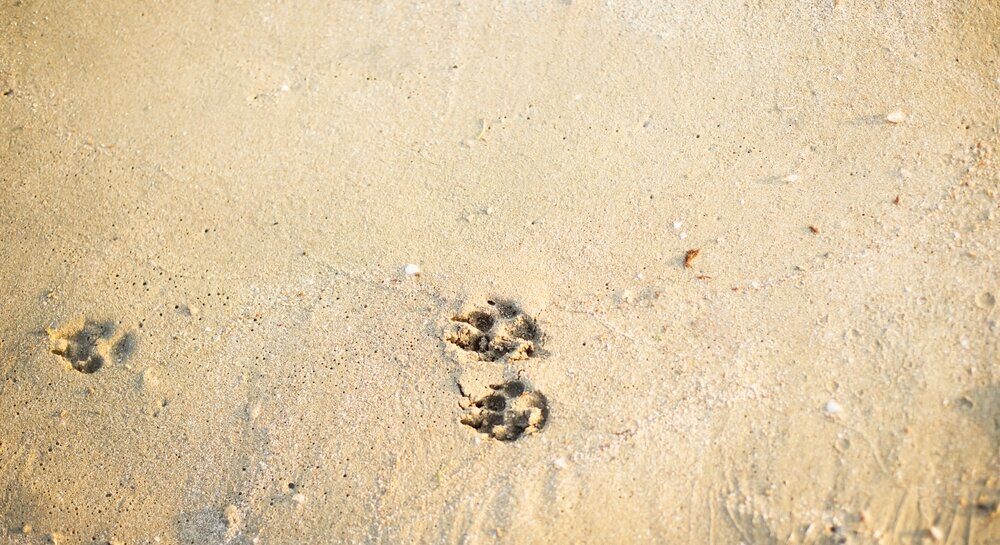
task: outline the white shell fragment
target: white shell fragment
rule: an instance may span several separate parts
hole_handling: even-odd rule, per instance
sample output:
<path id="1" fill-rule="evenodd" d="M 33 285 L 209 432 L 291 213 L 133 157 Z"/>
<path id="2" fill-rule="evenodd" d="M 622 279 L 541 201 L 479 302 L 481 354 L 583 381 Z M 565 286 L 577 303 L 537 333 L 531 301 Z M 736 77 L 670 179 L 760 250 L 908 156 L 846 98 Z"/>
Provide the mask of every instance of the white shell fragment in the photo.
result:
<path id="1" fill-rule="evenodd" d="M 900 110 L 896 110 L 886 115 L 885 120 L 890 123 L 897 124 L 904 122 L 907 116 Z"/>
<path id="2" fill-rule="evenodd" d="M 414 264 L 407 264 L 404 268 L 404 272 L 407 276 L 414 277 L 421 275 L 421 269 L 418 265 Z"/>
<path id="3" fill-rule="evenodd" d="M 823 409 L 824 413 L 828 416 L 837 416 L 843 412 L 843 408 L 838 402 L 834 400 L 830 400 L 825 404 Z"/>

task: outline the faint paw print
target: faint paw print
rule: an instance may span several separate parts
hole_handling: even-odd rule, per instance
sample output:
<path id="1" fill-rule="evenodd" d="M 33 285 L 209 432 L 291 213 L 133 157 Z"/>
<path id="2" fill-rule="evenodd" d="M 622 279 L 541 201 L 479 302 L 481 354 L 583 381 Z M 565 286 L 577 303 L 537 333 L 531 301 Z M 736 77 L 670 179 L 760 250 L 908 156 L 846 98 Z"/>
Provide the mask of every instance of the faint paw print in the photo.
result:
<path id="1" fill-rule="evenodd" d="M 60 328 L 47 330 L 50 344 L 50 352 L 61 357 L 72 368 L 80 372 L 90 374 L 99 370 L 114 357 L 120 361 L 134 353 L 136 341 L 134 334 L 119 332 L 113 322 L 100 322 L 89 319 L 79 319 Z"/>

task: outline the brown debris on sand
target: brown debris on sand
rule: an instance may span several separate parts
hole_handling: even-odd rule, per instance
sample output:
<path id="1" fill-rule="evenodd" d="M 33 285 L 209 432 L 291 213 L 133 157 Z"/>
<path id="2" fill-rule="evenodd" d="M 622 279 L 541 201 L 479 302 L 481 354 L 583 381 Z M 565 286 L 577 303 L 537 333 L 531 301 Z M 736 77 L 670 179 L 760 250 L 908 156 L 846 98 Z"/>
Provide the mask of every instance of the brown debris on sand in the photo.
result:
<path id="1" fill-rule="evenodd" d="M 700 253 L 700 249 L 691 249 L 686 252 L 684 259 L 684 268 L 691 268 L 693 265 L 693 261 L 698 257 Z"/>

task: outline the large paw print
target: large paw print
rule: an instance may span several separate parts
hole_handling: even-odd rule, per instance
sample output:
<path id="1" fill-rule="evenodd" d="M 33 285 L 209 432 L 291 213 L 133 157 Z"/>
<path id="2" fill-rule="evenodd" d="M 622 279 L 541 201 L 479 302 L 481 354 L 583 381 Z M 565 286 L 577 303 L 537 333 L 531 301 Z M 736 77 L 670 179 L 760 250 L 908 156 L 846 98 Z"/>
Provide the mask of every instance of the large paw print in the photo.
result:
<path id="1" fill-rule="evenodd" d="M 542 429 L 548 417 L 548 403 L 544 395 L 540 392 L 530 390 L 523 382 L 515 380 L 503 384 L 490 386 L 490 392 L 478 399 L 470 401 L 466 414 L 462 417 L 461 422 L 493 438 L 503 441 L 513 441 L 524 435 L 529 435 Z"/>
<path id="2" fill-rule="evenodd" d="M 496 361 L 500 360 L 515 361 L 524 360 L 531 356 L 539 349 L 540 333 L 534 320 L 522 311 L 518 304 L 508 301 L 487 301 L 488 306 L 469 311 L 453 317 L 449 326 L 445 333 L 445 341 L 463 350 L 476 359 L 484 361 Z"/>

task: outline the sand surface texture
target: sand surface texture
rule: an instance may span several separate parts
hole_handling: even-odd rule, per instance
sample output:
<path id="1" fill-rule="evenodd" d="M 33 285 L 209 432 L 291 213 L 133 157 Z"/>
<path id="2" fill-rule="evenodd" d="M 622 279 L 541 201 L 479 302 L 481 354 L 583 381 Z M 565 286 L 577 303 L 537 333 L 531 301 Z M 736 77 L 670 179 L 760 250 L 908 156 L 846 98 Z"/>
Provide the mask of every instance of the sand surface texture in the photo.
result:
<path id="1" fill-rule="evenodd" d="M 653 543 L 1000 543 L 1000 270 L 1000 3 L 994 0 L 607 2 L 100 2 L 4 0 L 0 10 L 0 544 Z"/>

